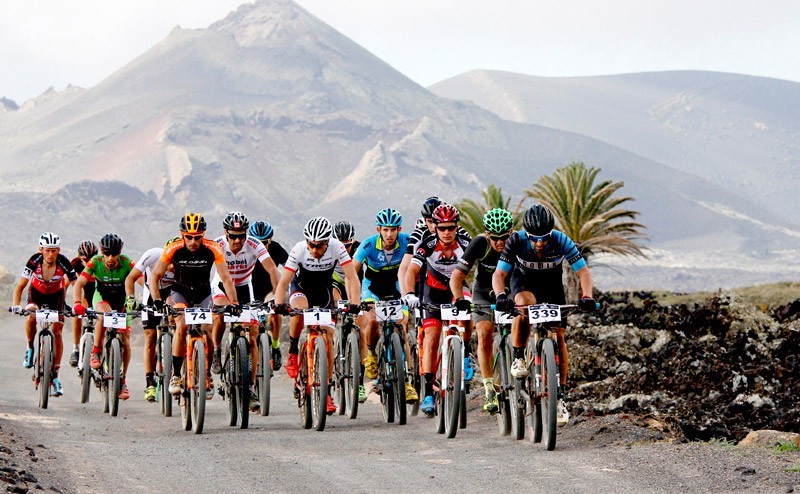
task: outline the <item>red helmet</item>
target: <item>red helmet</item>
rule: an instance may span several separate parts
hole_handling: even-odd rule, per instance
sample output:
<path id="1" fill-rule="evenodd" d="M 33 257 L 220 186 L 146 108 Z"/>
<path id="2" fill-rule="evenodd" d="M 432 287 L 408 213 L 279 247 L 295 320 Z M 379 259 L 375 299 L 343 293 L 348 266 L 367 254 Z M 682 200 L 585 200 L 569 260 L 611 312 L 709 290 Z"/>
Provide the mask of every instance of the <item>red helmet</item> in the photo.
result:
<path id="1" fill-rule="evenodd" d="M 460 217 L 458 210 L 453 206 L 445 203 L 438 206 L 434 209 L 432 214 L 432 218 L 435 223 L 458 222 Z"/>

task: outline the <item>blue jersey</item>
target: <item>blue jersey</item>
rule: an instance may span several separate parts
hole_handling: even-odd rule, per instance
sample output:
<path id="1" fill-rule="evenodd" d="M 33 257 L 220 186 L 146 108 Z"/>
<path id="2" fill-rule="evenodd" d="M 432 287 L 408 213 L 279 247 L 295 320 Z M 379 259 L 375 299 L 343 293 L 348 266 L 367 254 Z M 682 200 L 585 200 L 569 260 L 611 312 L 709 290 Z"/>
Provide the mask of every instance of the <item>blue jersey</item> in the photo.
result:
<path id="1" fill-rule="evenodd" d="M 501 254 L 496 269 L 509 272 L 513 266 L 524 273 L 531 273 L 560 269 L 565 258 L 575 272 L 586 266 L 586 263 L 572 240 L 565 234 L 557 230 L 553 230 L 550 238 L 543 250 L 541 255 L 537 254 L 533 244 L 529 241 L 527 233 L 523 230 L 513 233 Z"/>
<path id="2" fill-rule="evenodd" d="M 376 234 L 364 240 L 359 246 L 354 256 L 354 260 L 366 266 L 362 286 L 362 301 L 369 301 L 380 300 L 389 297 L 400 297 L 398 278 L 399 267 L 409 242 L 409 235 L 400 231 L 395 244 L 389 247 L 384 246 L 380 234 Z"/>

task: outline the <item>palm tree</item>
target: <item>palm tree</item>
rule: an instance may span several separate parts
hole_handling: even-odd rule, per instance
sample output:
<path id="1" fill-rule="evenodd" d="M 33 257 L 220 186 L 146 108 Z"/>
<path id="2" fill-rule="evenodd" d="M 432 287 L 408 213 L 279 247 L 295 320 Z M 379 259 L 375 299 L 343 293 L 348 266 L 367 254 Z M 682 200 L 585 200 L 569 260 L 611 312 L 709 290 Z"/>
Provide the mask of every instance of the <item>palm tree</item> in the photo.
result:
<path id="1" fill-rule="evenodd" d="M 642 250 L 641 241 L 647 236 L 641 231 L 647 227 L 635 221 L 640 212 L 619 207 L 634 198 L 628 196 L 614 197 L 614 194 L 624 186 L 624 182 L 605 180 L 595 183 L 601 168 L 588 168 L 581 162 L 574 162 L 558 170 L 551 176 L 543 176 L 530 188 L 525 191 L 526 196 L 534 199 L 551 209 L 561 230 L 573 240 L 587 263 L 594 254 L 605 253 L 646 257 Z M 569 275 L 568 293 L 570 300 L 574 300 L 578 295 L 577 276 Z"/>
<path id="2" fill-rule="evenodd" d="M 460 211 L 460 225 L 464 227 L 473 237 L 483 232 L 483 217 L 488 210 L 495 208 L 504 208 L 510 210 L 509 205 L 512 198 L 504 196 L 501 189 L 494 185 L 490 185 L 480 193 L 484 203 L 480 204 L 472 199 L 465 199 L 453 205 Z M 516 211 L 512 211 L 514 218 L 514 228 L 517 229 L 521 227 L 522 219 L 522 213 L 519 211 L 520 207 L 518 204 Z"/>

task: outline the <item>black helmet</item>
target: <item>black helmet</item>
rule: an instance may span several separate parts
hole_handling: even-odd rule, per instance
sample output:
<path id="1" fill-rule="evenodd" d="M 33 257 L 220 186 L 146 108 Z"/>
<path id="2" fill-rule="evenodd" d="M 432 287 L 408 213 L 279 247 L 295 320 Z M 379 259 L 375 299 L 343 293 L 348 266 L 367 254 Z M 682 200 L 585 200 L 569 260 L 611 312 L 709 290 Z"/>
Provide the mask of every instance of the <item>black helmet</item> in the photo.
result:
<path id="1" fill-rule="evenodd" d="M 355 229 L 351 222 L 345 221 L 340 221 L 335 224 L 333 228 L 333 237 L 341 241 L 346 241 L 354 238 L 355 234 Z"/>
<path id="2" fill-rule="evenodd" d="M 102 237 L 100 241 L 100 249 L 103 254 L 110 255 L 119 255 L 121 252 L 123 246 L 123 242 L 120 237 L 115 234 L 109 233 Z"/>
<path id="3" fill-rule="evenodd" d="M 97 247 L 93 241 L 89 240 L 85 240 L 79 245 L 78 250 L 78 256 L 85 258 L 91 258 L 97 255 L 98 251 Z"/>
<path id="4" fill-rule="evenodd" d="M 440 205 L 444 203 L 439 197 L 433 196 L 426 199 L 423 204 L 421 210 L 421 215 L 426 218 L 431 218 L 434 210 Z"/>
<path id="5" fill-rule="evenodd" d="M 545 206 L 537 204 L 528 209 L 524 215 L 523 226 L 527 233 L 531 235 L 540 236 L 546 235 L 553 230 L 555 221 L 552 212 Z"/>
<path id="6" fill-rule="evenodd" d="M 249 226 L 249 221 L 245 214 L 241 212 L 228 212 L 223 221 L 223 228 L 226 230 L 247 230 Z"/>

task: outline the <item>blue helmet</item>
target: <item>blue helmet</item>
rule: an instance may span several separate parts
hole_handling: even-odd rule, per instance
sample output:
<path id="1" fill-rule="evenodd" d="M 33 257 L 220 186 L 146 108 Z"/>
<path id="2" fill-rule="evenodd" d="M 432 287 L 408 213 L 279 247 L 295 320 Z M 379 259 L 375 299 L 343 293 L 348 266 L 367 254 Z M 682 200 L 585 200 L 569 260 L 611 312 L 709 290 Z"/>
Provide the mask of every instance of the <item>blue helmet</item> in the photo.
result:
<path id="1" fill-rule="evenodd" d="M 274 233 L 272 226 L 267 222 L 261 221 L 257 221 L 250 225 L 248 231 L 249 235 L 257 239 L 262 241 L 266 240 L 271 239 Z"/>
<path id="2" fill-rule="evenodd" d="M 400 227 L 402 224 L 402 216 L 397 210 L 390 208 L 385 208 L 377 213 L 376 218 L 376 225 L 383 227 Z"/>

